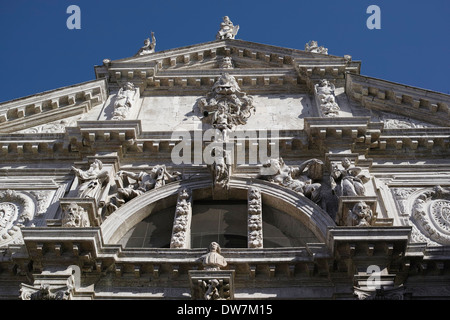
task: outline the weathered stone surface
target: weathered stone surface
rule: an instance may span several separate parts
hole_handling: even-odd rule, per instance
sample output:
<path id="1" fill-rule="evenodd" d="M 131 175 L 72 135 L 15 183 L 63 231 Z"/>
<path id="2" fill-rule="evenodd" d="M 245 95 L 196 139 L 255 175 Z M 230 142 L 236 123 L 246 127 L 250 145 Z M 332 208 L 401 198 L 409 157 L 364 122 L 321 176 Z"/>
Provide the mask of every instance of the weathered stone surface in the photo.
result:
<path id="1" fill-rule="evenodd" d="M 348 56 L 332 56 L 314 40 L 306 44 L 305 50 L 284 48 L 235 39 L 239 27 L 225 18 L 215 40 L 157 53 L 150 38 L 134 56 L 118 60 L 105 59 L 102 66 L 95 66 L 95 80 L 0 104 L 0 297 L 7 299 L 141 299 L 379 299 L 450 298 L 448 277 L 450 234 L 450 156 L 449 95 L 359 75 L 361 63 Z M 192 245 L 192 224 L 196 216 L 204 227 L 219 216 L 220 232 L 209 227 L 195 235 L 201 244 Z M 227 152 L 207 163 L 208 154 L 219 141 Z M 225 204 L 215 216 L 199 211 L 210 203 Z M 226 133 L 219 139 L 204 139 L 210 128 Z M 286 246 L 292 234 L 301 239 L 302 246 Z M 186 153 L 185 161 L 174 162 L 175 152 Z M 229 122 L 218 121 L 219 109 Z M 244 210 L 227 211 L 233 204 Z M 269 241 L 278 235 L 286 242 Z M 379 280 L 379 286 L 371 286 L 371 279 Z M 168 245 L 155 245 L 155 238 Z"/>

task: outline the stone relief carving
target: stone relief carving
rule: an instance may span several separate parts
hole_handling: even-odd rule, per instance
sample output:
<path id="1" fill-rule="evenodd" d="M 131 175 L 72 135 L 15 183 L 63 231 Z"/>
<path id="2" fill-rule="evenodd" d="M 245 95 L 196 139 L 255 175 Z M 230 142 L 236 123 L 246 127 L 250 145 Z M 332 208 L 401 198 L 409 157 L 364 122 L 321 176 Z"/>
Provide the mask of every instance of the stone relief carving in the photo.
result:
<path id="1" fill-rule="evenodd" d="M 174 221 L 170 247 L 173 248 L 187 248 L 191 245 L 187 242 L 188 240 L 188 236 L 187 232 L 191 232 L 189 226 L 192 213 L 192 194 L 190 190 L 186 188 L 184 188 L 179 191 L 177 202 Z"/>
<path id="2" fill-rule="evenodd" d="M 284 162 L 282 158 L 277 158 L 275 159 L 269 159 L 263 166 L 258 177 L 283 186 L 302 194 L 316 203 L 319 203 L 321 199 L 321 183 L 314 181 L 320 181 L 323 176 L 323 161 L 316 159 L 311 159 L 304 162 L 297 166 L 287 166 Z"/>
<path id="3" fill-rule="evenodd" d="M 123 120 L 127 118 L 135 102 L 136 97 L 139 89 L 135 87 L 133 83 L 127 82 L 120 88 L 116 96 L 114 104 L 114 108 L 112 120 Z"/>
<path id="4" fill-rule="evenodd" d="M 84 208 L 75 203 L 71 203 L 69 204 L 62 205 L 62 211 L 63 209 L 62 218 L 62 227 L 89 227 L 90 225 L 88 213 Z"/>
<path id="5" fill-rule="evenodd" d="M 51 289 L 49 284 L 41 284 L 40 288 L 36 288 L 23 284 L 22 285 L 20 291 L 20 299 L 23 300 L 70 300 L 71 295 L 72 287 L 61 289 L 62 288 L 55 289 Z"/>
<path id="6" fill-rule="evenodd" d="M 213 175 L 213 182 L 215 188 L 224 189 L 228 189 L 229 185 L 229 181 L 231 176 L 231 158 L 230 151 L 224 149 L 217 146 L 214 150 L 214 161 L 211 166 L 211 170 Z"/>
<path id="7" fill-rule="evenodd" d="M 204 269 L 204 270 L 211 271 L 217 271 L 221 269 L 222 268 L 227 266 L 227 263 L 224 257 L 220 254 L 221 250 L 220 245 L 216 242 L 211 242 L 208 249 L 208 253 L 206 255 L 202 256 L 202 262 Z"/>
<path id="8" fill-rule="evenodd" d="M 150 38 L 145 39 L 144 42 L 144 46 L 140 48 L 138 52 L 134 55 L 137 56 L 138 56 L 150 54 L 155 52 L 156 43 L 156 39 L 154 35 L 154 32 L 151 32 L 152 41 L 150 41 Z"/>
<path id="9" fill-rule="evenodd" d="M 36 191 L 31 191 L 30 193 L 36 198 L 37 202 L 37 206 L 36 215 L 41 215 L 45 213 L 46 213 L 52 197 L 53 196 L 53 192 L 48 190 L 40 190 Z"/>
<path id="10" fill-rule="evenodd" d="M 228 16 L 224 16 L 222 21 L 220 25 L 220 29 L 217 34 L 216 37 L 217 40 L 230 39 L 234 39 L 237 34 L 239 29 L 239 25 L 234 26 L 232 22 L 230 20 Z"/>
<path id="11" fill-rule="evenodd" d="M 363 201 L 359 201 L 359 202 L 355 204 L 348 214 L 351 216 L 352 226 L 363 227 L 365 227 L 373 225 L 375 218 L 370 206 Z"/>
<path id="12" fill-rule="evenodd" d="M 219 289 L 220 283 L 218 279 L 210 279 L 212 280 L 208 280 L 208 282 L 204 281 L 203 282 L 205 289 L 204 299 L 207 300 L 223 300 L 223 299 L 220 294 Z"/>
<path id="13" fill-rule="evenodd" d="M 223 59 L 221 60 L 219 68 L 222 69 L 231 69 L 235 68 L 233 66 L 232 58 L 230 57 L 223 57 Z"/>
<path id="14" fill-rule="evenodd" d="M 408 199 L 412 193 L 413 193 L 419 189 L 416 188 L 394 188 L 391 190 L 393 194 L 399 209 L 399 214 L 403 216 L 408 216 L 411 214 L 408 212 L 407 203 Z"/>
<path id="15" fill-rule="evenodd" d="M 103 164 L 99 159 L 95 159 L 88 170 L 83 170 L 72 166 L 72 170 L 74 171 L 77 178 L 79 182 L 78 191 L 78 198 L 93 198 L 97 200 L 100 198 L 102 191 L 109 182 L 109 174 L 107 170 L 103 169 Z"/>
<path id="16" fill-rule="evenodd" d="M 69 127 L 76 126 L 77 121 L 85 117 L 83 116 L 76 116 L 78 117 L 67 118 L 69 119 L 64 119 L 48 123 L 43 125 L 37 126 L 23 130 L 17 132 L 21 133 L 64 133 L 66 129 L 66 127 Z"/>
<path id="17" fill-rule="evenodd" d="M 183 178 L 181 173 L 176 171 L 169 173 L 165 165 L 155 165 L 149 173 L 144 171 L 137 173 L 125 171 L 122 170 L 117 173 L 115 179 L 117 187 L 118 185 L 117 193 L 110 198 L 107 205 L 109 213 L 114 211 L 125 203 L 141 195 L 150 190 L 158 188 L 165 185 L 167 183 L 180 180 Z M 134 182 L 129 182 L 128 178 L 134 179 Z"/>
<path id="18" fill-rule="evenodd" d="M 361 288 L 354 287 L 354 295 L 360 300 L 404 300 L 405 288 L 406 287 L 401 286 L 393 288 L 386 288 L 381 287 L 380 289 L 369 290 Z"/>
<path id="19" fill-rule="evenodd" d="M 322 46 L 318 47 L 318 42 L 314 40 L 311 40 L 311 41 L 305 44 L 305 51 L 309 52 L 325 54 L 328 54 L 328 49 Z"/>
<path id="20" fill-rule="evenodd" d="M 418 128 L 435 127 L 435 125 L 428 123 L 409 118 L 403 117 L 396 115 L 380 112 L 378 115 L 379 120 L 384 123 L 384 129 L 403 129 Z"/>
<path id="21" fill-rule="evenodd" d="M 209 271 L 197 270 L 193 271 L 189 271 L 191 286 L 191 296 L 193 300 L 232 300 L 234 295 L 233 281 L 234 275 L 232 271 Z"/>
<path id="22" fill-rule="evenodd" d="M 12 241 L 15 243 L 19 243 L 22 241 L 20 237 L 20 227 L 23 227 L 33 219 L 35 212 L 35 208 L 33 200 L 28 195 L 12 190 L 8 190 L 0 192 L 0 243 Z"/>
<path id="23" fill-rule="evenodd" d="M 341 160 L 342 170 L 335 163 L 332 167 L 331 177 L 330 181 L 334 194 L 339 197 L 346 196 L 365 196 L 365 189 L 364 184 L 368 182 L 370 179 L 368 172 L 366 172 L 359 167 L 352 166 L 350 158 L 345 158 Z"/>
<path id="24" fill-rule="evenodd" d="M 324 79 L 314 86 L 315 95 L 319 106 L 319 111 L 322 116 L 329 117 L 334 117 L 339 114 L 340 108 L 336 102 L 335 87 L 332 83 L 325 79 Z"/>
<path id="25" fill-rule="evenodd" d="M 442 188 L 441 186 L 436 186 L 432 189 L 425 189 L 416 196 L 412 204 L 412 213 L 411 220 L 416 223 L 419 230 L 432 240 L 440 244 L 446 245 L 450 245 L 450 190 Z"/>
<path id="26" fill-rule="evenodd" d="M 221 130 L 232 130 L 238 125 L 244 125 L 247 123 L 247 119 L 251 116 L 251 111 L 255 112 L 255 108 L 253 105 L 253 98 L 241 91 L 235 78 L 227 73 L 223 73 L 220 77 L 214 84 L 210 93 L 205 98 L 201 98 L 198 102 L 198 106 L 205 119 L 210 119 L 211 127 Z"/>
<path id="27" fill-rule="evenodd" d="M 262 215 L 262 211 L 261 194 L 259 189 L 254 187 L 250 187 L 248 191 L 248 248 L 263 248 Z"/>

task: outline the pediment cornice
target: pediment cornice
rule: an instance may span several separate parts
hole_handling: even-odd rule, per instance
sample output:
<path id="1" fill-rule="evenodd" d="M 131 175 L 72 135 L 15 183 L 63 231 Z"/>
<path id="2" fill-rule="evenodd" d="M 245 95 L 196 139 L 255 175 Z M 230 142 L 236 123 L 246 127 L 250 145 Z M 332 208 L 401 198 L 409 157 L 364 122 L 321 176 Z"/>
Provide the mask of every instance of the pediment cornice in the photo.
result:
<path id="1" fill-rule="evenodd" d="M 418 120 L 425 121 L 443 127 L 450 127 L 450 95 L 379 79 L 366 76 L 348 73 L 346 79 L 346 84 L 345 89 L 349 98 L 360 103 L 364 107 L 368 109 L 399 115 Z"/>
<path id="2" fill-rule="evenodd" d="M 70 86 L 49 91 L 30 96 L 8 101 L 0 104 L 0 133 L 9 133 L 49 123 L 50 122 L 82 114 L 94 107 L 105 102 L 108 96 L 106 79 L 99 79 Z"/>
<path id="3" fill-rule="evenodd" d="M 112 61 L 104 59 L 104 65 L 95 67 L 97 78 L 107 77 L 112 88 L 128 81 L 138 85 L 143 93 L 145 89 L 159 89 L 163 87 L 188 87 L 195 90 L 204 85 L 208 86 L 220 76 L 224 71 L 220 64 L 224 57 L 230 57 L 234 68 L 224 70 L 239 79 L 241 76 L 243 85 L 284 85 L 312 81 L 325 78 L 336 79 L 344 79 L 346 72 L 360 73 L 360 62 L 351 60 L 350 56 L 342 57 L 287 48 L 233 39 L 226 40 L 218 40 L 205 43 L 148 54 L 144 56 L 136 56 Z"/>

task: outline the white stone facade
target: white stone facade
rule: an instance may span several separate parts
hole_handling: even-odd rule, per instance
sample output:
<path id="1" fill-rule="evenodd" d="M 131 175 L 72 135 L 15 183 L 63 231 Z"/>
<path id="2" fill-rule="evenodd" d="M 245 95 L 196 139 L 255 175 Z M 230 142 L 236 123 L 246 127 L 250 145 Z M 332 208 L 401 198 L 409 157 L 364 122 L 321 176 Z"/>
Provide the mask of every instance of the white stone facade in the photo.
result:
<path id="1" fill-rule="evenodd" d="M 316 51 L 317 41 L 308 43 L 304 50 L 287 49 L 235 39 L 239 27 L 224 19 L 216 40 L 162 52 L 150 51 L 120 60 L 105 60 L 103 66 L 95 66 L 95 80 L 0 104 L 0 263 L 0 286 L 0 299 L 249 299 L 421 299 L 450 298 L 450 96 L 358 74 L 362 62 L 329 54 L 326 47 Z M 231 146 L 226 155 L 208 164 L 205 151 L 217 142 Z M 373 270 L 378 271 L 376 287 L 369 285 Z M 223 225 L 211 234 L 213 218 Z M 204 136 L 211 128 L 221 137 Z M 174 162 L 174 151 L 184 162 Z"/>

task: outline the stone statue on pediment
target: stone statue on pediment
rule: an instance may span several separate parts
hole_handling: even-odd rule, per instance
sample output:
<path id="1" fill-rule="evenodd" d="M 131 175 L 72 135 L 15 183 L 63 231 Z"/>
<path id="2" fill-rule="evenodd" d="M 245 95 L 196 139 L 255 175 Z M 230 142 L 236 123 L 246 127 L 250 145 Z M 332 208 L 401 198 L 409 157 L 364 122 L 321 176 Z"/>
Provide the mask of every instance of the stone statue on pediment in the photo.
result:
<path id="1" fill-rule="evenodd" d="M 144 42 L 144 46 L 140 48 L 138 52 L 134 55 L 136 56 L 139 56 L 154 53 L 155 51 L 156 43 L 156 39 L 154 35 L 154 32 L 151 32 L 152 41 L 150 41 L 150 38 L 147 38 Z"/>
<path id="2" fill-rule="evenodd" d="M 328 54 L 328 49 L 322 46 L 318 47 L 318 42 L 314 40 L 311 40 L 311 41 L 305 44 L 305 51 L 310 52 L 324 54 Z"/>
<path id="3" fill-rule="evenodd" d="M 223 23 L 222 21 L 220 25 L 220 29 L 216 35 L 216 39 L 220 40 L 227 39 L 235 39 L 235 37 L 239 29 L 239 25 L 234 26 L 232 22 L 230 20 L 228 16 L 224 16 L 226 17 L 223 17 Z"/>

